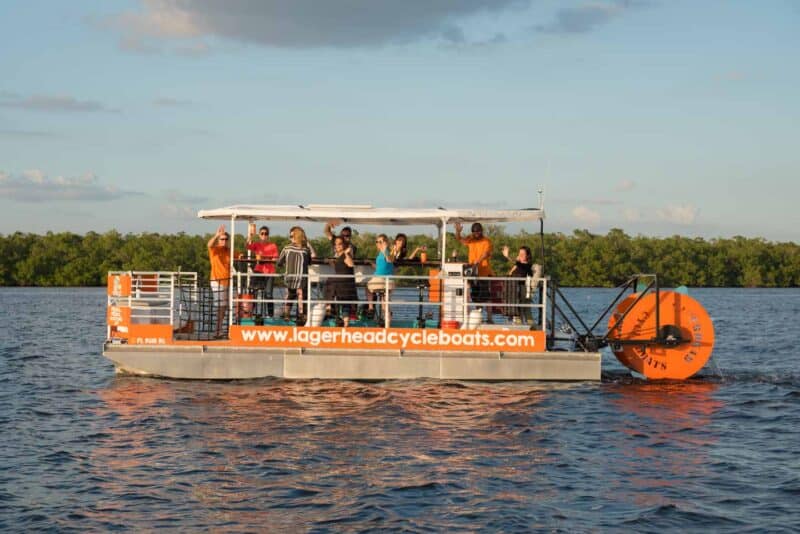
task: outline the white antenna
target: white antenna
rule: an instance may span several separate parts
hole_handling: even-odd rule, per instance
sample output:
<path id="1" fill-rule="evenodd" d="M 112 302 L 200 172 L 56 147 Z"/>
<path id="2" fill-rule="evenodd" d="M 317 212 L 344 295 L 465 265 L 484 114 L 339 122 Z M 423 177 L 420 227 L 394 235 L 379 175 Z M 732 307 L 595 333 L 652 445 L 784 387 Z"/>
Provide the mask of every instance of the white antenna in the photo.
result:
<path id="1" fill-rule="evenodd" d="M 542 185 L 540 185 L 538 190 L 539 204 L 539 209 L 543 211 L 544 201 L 544 193 L 545 187 Z M 551 161 L 548 157 L 546 164 L 546 183 L 549 183 L 551 176 Z"/>

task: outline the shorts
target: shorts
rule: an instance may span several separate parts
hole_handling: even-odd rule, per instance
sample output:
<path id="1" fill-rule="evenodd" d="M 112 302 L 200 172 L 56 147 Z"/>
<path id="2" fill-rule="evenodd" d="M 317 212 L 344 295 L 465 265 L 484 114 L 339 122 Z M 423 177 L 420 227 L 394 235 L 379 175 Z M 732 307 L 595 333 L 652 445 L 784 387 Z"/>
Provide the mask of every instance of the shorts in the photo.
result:
<path id="1" fill-rule="evenodd" d="M 377 276 L 370 279 L 367 283 L 367 289 L 371 292 L 384 291 L 387 287 L 387 277 Z M 388 289 L 392 291 L 395 287 L 395 283 L 394 280 L 388 279 Z"/>
<path id="2" fill-rule="evenodd" d="M 227 285 L 221 285 L 219 281 L 213 281 L 213 279 L 210 283 L 211 291 L 213 299 L 213 303 L 215 307 L 227 307 L 228 303 L 228 295 L 229 293 Z"/>

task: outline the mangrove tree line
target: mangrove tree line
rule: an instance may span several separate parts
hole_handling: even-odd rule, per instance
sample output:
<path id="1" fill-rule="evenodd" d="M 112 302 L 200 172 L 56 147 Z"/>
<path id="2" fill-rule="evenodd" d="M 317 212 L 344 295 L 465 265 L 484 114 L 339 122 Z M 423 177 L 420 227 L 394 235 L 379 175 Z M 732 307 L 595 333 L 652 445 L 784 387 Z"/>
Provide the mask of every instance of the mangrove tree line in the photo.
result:
<path id="1" fill-rule="evenodd" d="M 790 242 L 773 242 L 758 238 L 735 237 L 709 240 L 676 236 L 661 238 L 630 236 L 617 228 L 603 236 L 579 229 L 570 234 L 554 233 L 545 235 L 545 272 L 565 286 L 617 286 L 634 273 L 656 273 L 662 276 L 662 286 L 725 287 L 800 287 L 800 245 Z M 0 286 L 104 286 L 108 270 L 169 270 L 196 271 L 207 277 L 208 267 L 206 244 L 210 235 L 166 234 L 149 233 L 127 234 L 111 231 L 101 234 L 92 232 L 82 235 L 66 232 L 40 235 L 20 232 L 0 236 Z M 531 246 L 536 263 L 543 263 L 539 235 L 523 232 L 508 235 L 500 226 L 489 226 L 486 233 L 494 243 L 493 267 L 497 275 L 505 275 L 512 264 L 501 255 L 502 245 L 509 245 L 512 259 L 521 245 Z M 361 258 L 375 257 L 374 233 L 362 232 L 353 236 Z M 427 245 L 430 259 L 435 256 L 436 241 L 427 235 L 409 236 L 409 250 L 418 245 Z M 330 255 L 330 245 L 324 237 L 311 240 L 320 255 Z M 447 254 L 451 254 L 454 247 L 461 262 L 467 258 L 465 249 L 453 241 L 451 233 Z M 274 236 L 280 248 L 288 242 L 285 237 Z M 414 268 L 404 267 L 398 274 L 413 274 Z M 237 235 L 240 250 L 244 240 Z"/>

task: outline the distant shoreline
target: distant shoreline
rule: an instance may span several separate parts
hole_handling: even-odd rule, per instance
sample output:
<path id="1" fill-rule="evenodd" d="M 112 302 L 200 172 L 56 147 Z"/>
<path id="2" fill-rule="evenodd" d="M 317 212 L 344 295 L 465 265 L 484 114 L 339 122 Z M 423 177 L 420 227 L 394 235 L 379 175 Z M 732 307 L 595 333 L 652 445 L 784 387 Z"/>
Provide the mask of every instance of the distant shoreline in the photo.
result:
<path id="1" fill-rule="evenodd" d="M 759 238 L 704 239 L 675 236 L 664 238 L 630 236 L 615 228 L 603 236 L 577 229 L 571 234 L 545 233 L 544 259 L 538 235 L 522 232 L 507 235 L 503 227 L 487 227 L 487 235 L 495 246 L 491 261 L 494 272 L 501 276 L 514 265 L 501 254 L 502 246 L 508 245 L 512 259 L 521 245 L 531 247 L 535 262 L 544 264 L 546 274 L 563 286 L 592 288 L 617 287 L 635 273 L 657 273 L 662 287 L 792 288 L 800 286 L 800 245 L 792 242 L 772 242 Z M 198 272 L 202 278 L 208 275 L 207 235 L 141 233 L 125 234 L 110 230 L 102 234 L 91 232 L 81 235 L 68 232 L 40 234 L 20 233 L 0 235 L 0 287 L 103 287 L 108 271 L 129 270 Z M 353 239 L 363 259 L 374 257 L 374 232 L 356 232 Z M 436 241 L 429 235 L 408 236 L 409 249 L 421 245 L 427 246 L 429 251 L 438 249 Z M 310 240 L 321 256 L 331 255 L 330 244 L 325 237 Z M 448 258 L 454 250 L 462 261 L 466 258 L 466 248 L 448 238 Z M 274 239 L 279 248 L 286 244 L 287 238 L 277 235 Z M 398 274 L 415 274 L 411 267 L 401 267 Z M 237 252 L 245 240 L 237 236 Z"/>

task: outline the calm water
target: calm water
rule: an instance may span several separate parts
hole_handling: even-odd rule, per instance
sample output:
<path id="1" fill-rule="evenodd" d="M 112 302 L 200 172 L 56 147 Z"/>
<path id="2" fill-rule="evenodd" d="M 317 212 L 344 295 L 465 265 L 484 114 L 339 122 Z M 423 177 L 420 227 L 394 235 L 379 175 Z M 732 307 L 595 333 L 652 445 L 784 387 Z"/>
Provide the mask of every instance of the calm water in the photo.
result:
<path id="1" fill-rule="evenodd" d="M 630 378 L 609 354 L 602 383 L 471 383 L 424 381 L 353 382 L 264 380 L 218 383 L 115 377 L 112 365 L 99 354 L 104 334 L 104 291 L 97 289 L 53 290 L 0 288 L 0 530 L 210 529 L 220 531 L 284 530 L 289 531 L 472 531 L 585 530 L 797 531 L 800 527 L 800 374 L 798 340 L 800 316 L 800 290 L 695 290 L 691 293 L 705 304 L 714 319 L 717 336 L 715 359 L 698 378 L 680 384 L 653 384 Z M 600 290 L 574 290 L 569 293 L 582 309 L 602 311 L 612 292 Z"/>

